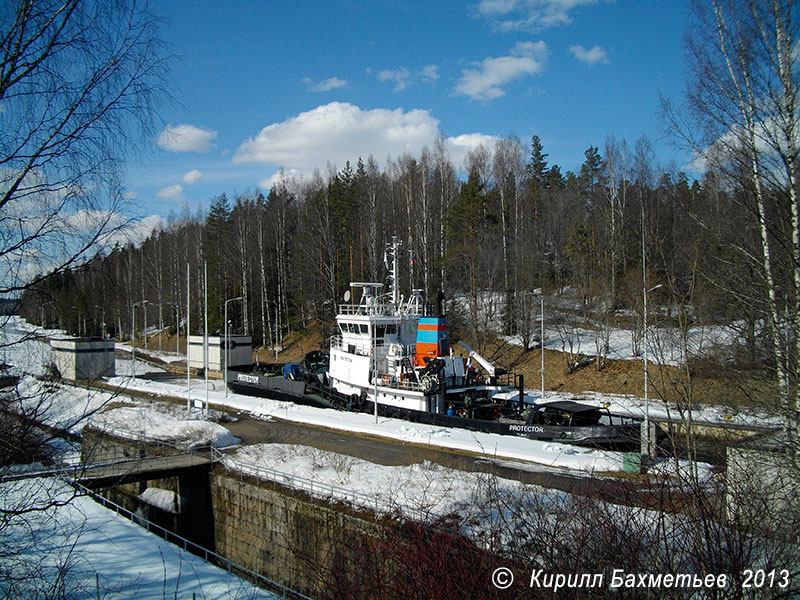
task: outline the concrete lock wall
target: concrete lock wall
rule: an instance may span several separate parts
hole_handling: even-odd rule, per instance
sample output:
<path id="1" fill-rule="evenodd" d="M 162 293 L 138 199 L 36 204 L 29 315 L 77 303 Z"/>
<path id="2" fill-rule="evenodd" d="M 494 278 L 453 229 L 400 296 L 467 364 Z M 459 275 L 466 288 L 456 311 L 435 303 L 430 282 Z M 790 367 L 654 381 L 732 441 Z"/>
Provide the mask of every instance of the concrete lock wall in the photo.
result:
<path id="1" fill-rule="evenodd" d="M 211 487 L 215 527 L 214 536 L 218 553 L 275 581 L 313 597 L 324 597 L 329 593 L 322 575 L 334 570 L 337 564 L 349 563 L 347 554 L 357 552 L 362 547 L 359 541 L 382 536 L 382 528 L 379 524 L 305 496 L 265 484 L 240 479 L 229 472 L 218 471 L 211 474 Z"/>
<path id="2" fill-rule="evenodd" d="M 113 377 L 115 373 L 114 341 L 86 338 L 50 339 L 51 355 L 51 360 L 63 378 L 74 380 L 95 380 L 104 377 Z"/>
<path id="3" fill-rule="evenodd" d="M 230 359 L 229 367 L 246 366 L 252 363 L 252 336 L 228 334 L 229 345 L 228 354 Z M 209 364 L 209 371 L 221 372 L 224 367 L 225 352 L 221 342 L 225 336 L 209 336 L 208 340 Z M 195 369 L 204 369 L 203 350 L 203 336 L 189 336 L 189 367 Z"/>
<path id="4" fill-rule="evenodd" d="M 272 483 L 251 478 L 217 465 L 212 471 L 193 470 L 178 476 L 119 484 L 102 490 L 101 494 L 131 511 L 270 579 L 312 597 L 330 597 L 327 578 L 338 566 L 358 563 L 357 559 L 371 541 L 383 539 L 386 533 L 385 528 L 368 513 L 362 516 L 352 510 Z M 143 441 L 121 439 L 87 427 L 82 438 L 82 457 L 85 462 L 135 459 L 142 456 L 172 451 Z M 177 512 L 171 513 L 146 504 L 138 497 L 148 486 L 175 491 L 179 498 Z"/>

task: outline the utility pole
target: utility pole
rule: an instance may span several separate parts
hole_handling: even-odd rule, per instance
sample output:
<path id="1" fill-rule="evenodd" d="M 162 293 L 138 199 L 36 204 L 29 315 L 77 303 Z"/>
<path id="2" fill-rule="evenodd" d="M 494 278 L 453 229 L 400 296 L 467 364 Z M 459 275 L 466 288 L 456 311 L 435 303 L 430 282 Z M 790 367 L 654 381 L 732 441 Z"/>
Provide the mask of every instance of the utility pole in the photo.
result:
<path id="1" fill-rule="evenodd" d="M 545 370 L 544 347 L 544 298 L 542 294 L 540 297 L 540 342 L 541 364 L 541 400 L 543 401 L 545 397 Z"/>
<path id="2" fill-rule="evenodd" d="M 648 384 L 649 380 L 648 375 L 648 322 L 647 318 L 648 314 L 647 303 L 648 293 L 661 287 L 661 284 L 657 285 L 652 288 L 648 289 L 647 284 L 646 259 L 644 203 L 642 203 L 642 238 L 641 242 L 642 248 L 643 292 L 643 343 L 644 394 L 645 412 L 643 425 L 644 431 L 640 431 L 640 451 L 642 462 L 642 468 L 644 468 L 646 463 L 655 458 L 655 450 L 652 432 L 653 427 L 650 418 Z"/>
<path id="3" fill-rule="evenodd" d="M 207 265 L 207 261 L 204 261 L 204 376 L 206 392 L 206 399 L 203 411 L 206 417 L 209 404 L 209 391 L 208 372 L 209 364 L 208 341 L 208 312 Z"/>
<path id="4" fill-rule="evenodd" d="M 191 412 L 191 386 L 190 363 L 190 346 L 189 342 L 190 330 L 190 266 L 187 261 L 186 279 L 187 301 L 187 315 L 186 338 L 186 359 L 187 381 L 187 410 Z"/>

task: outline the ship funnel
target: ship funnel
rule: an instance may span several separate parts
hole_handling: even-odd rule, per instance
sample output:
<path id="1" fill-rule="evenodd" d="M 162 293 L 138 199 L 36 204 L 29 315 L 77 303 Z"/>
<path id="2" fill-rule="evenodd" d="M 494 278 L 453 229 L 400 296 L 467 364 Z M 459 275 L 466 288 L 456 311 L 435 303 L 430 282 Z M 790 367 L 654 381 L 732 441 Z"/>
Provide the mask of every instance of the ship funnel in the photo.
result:
<path id="1" fill-rule="evenodd" d="M 427 360 L 437 357 L 449 355 L 449 335 L 447 323 L 444 317 L 439 316 L 437 317 L 421 317 L 418 322 L 415 359 L 415 366 L 425 366 Z"/>

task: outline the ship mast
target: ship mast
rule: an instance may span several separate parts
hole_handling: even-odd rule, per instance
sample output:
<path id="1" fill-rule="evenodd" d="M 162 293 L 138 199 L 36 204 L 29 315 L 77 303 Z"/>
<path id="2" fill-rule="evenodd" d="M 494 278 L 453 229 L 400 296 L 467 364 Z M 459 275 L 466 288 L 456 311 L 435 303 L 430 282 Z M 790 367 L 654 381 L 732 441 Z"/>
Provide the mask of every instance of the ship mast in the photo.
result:
<path id="1" fill-rule="evenodd" d="M 391 301 L 397 308 L 400 303 L 399 278 L 399 262 L 398 258 L 402 242 L 396 236 L 392 236 L 392 240 L 391 244 L 387 244 L 386 255 L 388 261 L 388 256 L 391 255 L 392 259 L 389 278 L 391 281 Z"/>

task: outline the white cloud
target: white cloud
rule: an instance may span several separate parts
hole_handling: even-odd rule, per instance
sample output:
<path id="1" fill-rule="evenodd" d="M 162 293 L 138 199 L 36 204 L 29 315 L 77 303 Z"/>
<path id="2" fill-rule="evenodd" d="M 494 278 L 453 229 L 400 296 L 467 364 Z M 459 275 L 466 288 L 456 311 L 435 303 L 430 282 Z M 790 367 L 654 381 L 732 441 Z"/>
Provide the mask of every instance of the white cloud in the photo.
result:
<path id="1" fill-rule="evenodd" d="M 477 7 L 479 13 L 486 16 L 497 15 L 505 15 L 515 9 L 519 4 L 517 0 L 482 0 Z"/>
<path id="2" fill-rule="evenodd" d="M 504 32 L 525 31 L 535 31 L 568 24 L 572 22 L 571 11 L 578 7 L 595 4 L 598 0 L 481 0 L 475 7 L 478 15 L 489 19 L 494 29 Z"/>
<path id="3" fill-rule="evenodd" d="M 590 66 L 597 64 L 608 64 L 609 60 L 605 49 L 597 45 L 587 51 L 582 45 L 574 45 L 570 47 L 570 53 L 578 60 L 585 63 Z"/>
<path id="4" fill-rule="evenodd" d="M 192 185 L 202 178 L 202 174 L 199 170 L 195 169 L 183 174 L 182 181 L 188 185 Z"/>
<path id="5" fill-rule="evenodd" d="M 405 67 L 394 70 L 383 70 L 378 73 L 378 79 L 381 81 L 390 81 L 395 83 L 394 91 L 396 92 L 404 90 L 408 85 L 410 76 L 410 72 Z"/>
<path id="6" fill-rule="evenodd" d="M 544 41 L 534 42 L 518 42 L 509 55 L 495 58 L 487 58 L 479 63 L 475 63 L 476 68 L 463 70 L 461 79 L 454 90 L 457 94 L 469 96 L 471 99 L 484 101 L 503 96 L 505 92 L 500 86 L 522 77 L 537 74 L 542 70 L 548 53 L 547 46 Z"/>
<path id="7" fill-rule="evenodd" d="M 207 152 L 213 147 L 212 141 L 216 138 L 218 132 L 196 127 L 192 125 L 182 124 L 174 127 L 169 124 L 159 135 L 157 139 L 157 145 L 162 149 L 173 152 L 196 152 L 200 153 Z"/>
<path id="8" fill-rule="evenodd" d="M 499 138 L 483 134 L 475 133 L 471 134 L 465 134 L 445 139 L 447 149 L 450 156 L 451 160 L 456 168 L 462 167 L 469 151 L 483 144 L 488 148 L 493 148 Z"/>
<path id="9" fill-rule="evenodd" d="M 377 77 L 380 81 L 384 81 L 394 82 L 394 92 L 405 90 L 409 85 L 420 82 L 433 83 L 440 78 L 437 65 L 426 65 L 419 71 L 411 72 L 408 68 L 403 67 L 393 70 L 386 69 L 378 72 Z M 370 74 L 371 70 L 368 69 L 367 73 Z"/>
<path id="10" fill-rule="evenodd" d="M 706 147 L 693 152 L 693 160 L 684 167 L 687 171 L 702 174 L 712 169 L 730 172 L 732 157 L 740 156 L 744 149 L 751 148 L 749 129 L 737 123 L 717 137 Z M 760 121 L 753 124 L 755 150 L 762 164 L 760 170 L 763 177 L 771 179 L 773 184 L 779 187 L 790 185 L 783 158 L 792 151 L 786 147 L 781 131 L 783 126 L 773 117 L 765 121 Z"/>
<path id="11" fill-rule="evenodd" d="M 163 230 L 165 226 L 165 221 L 160 215 L 151 215 L 139 221 L 128 221 L 124 223 L 120 222 L 117 229 L 116 229 L 102 239 L 102 243 L 106 249 L 111 249 L 116 244 L 124 245 L 129 243 L 138 246 L 151 235 L 154 230 Z"/>
<path id="12" fill-rule="evenodd" d="M 130 243 L 138 246 L 155 230 L 163 229 L 165 222 L 163 218 L 157 215 L 152 215 L 139 220 L 134 220 L 118 212 L 103 210 L 87 210 L 83 209 L 66 216 L 65 223 L 74 233 L 79 234 L 102 232 L 97 241 L 97 248 L 109 252 L 118 242 L 121 246 Z"/>
<path id="13" fill-rule="evenodd" d="M 347 81 L 336 77 L 329 78 L 317 83 L 307 77 L 302 80 L 310 92 L 326 92 L 347 86 Z"/>
<path id="14" fill-rule="evenodd" d="M 176 184 L 160 189 L 156 194 L 157 197 L 167 200 L 174 200 L 176 201 L 182 199 L 183 189 L 180 184 Z"/>
<path id="15" fill-rule="evenodd" d="M 294 179 L 302 177 L 302 173 L 295 169 L 291 169 L 286 172 L 282 169 L 277 171 L 269 177 L 259 181 L 258 186 L 263 190 L 270 190 L 277 182 L 288 182 Z"/>
<path id="16" fill-rule="evenodd" d="M 423 80 L 431 82 L 438 80 L 440 76 L 438 72 L 438 65 L 426 65 L 422 70 L 420 74 Z"/>
<path id="17" fill-rule="evenodd" d="M 267 163 L 285 169 L 290 176 L 298 173 L 307 174 L 330 163 L 342 168 L 347 160 L 354 162 L 359 157 L 366 158 L 371 155 L 379 161 L 407 152 L 419 156 L 423 147 L 432 147 L 439 132 L 437 120 L 426 110 L 379 109 L 363 110 L 353 104 L 333 102 L 300 114 L 283 122 L 274 123 L 262 129 L 256 136 L 245 141 L 238 148 L 233 159 L 235 163 Z M 446 140 L 454 164 L 460 165 L 467 151 L 482 141 L 495 139 L 479 134 L 469 134 Z M 274 176 L 259 183 L 265 190 L 276 180 Z"/>

